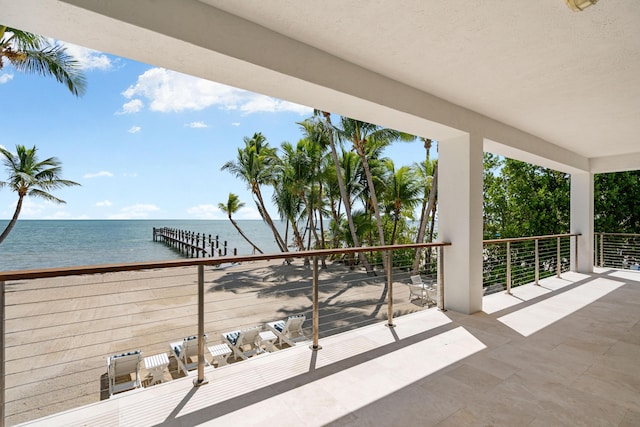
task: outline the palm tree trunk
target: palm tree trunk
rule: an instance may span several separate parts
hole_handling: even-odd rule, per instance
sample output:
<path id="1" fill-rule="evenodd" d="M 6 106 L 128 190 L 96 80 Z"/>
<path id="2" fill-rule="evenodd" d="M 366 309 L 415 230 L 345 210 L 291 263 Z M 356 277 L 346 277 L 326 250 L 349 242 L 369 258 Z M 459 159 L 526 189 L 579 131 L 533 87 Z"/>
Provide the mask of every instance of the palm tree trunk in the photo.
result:
<path id="1" fill-rule="evenodd" d="M 24 195 L 19 194 L 19 199 L 13 216 L 9 223 L 3 232 L 0 236 L 0 244 L 2 243 L 9 234 L 15 225 L 18 219 L 21 209 L 24 197 Z"/>
<path id="2" fill-rule="evenodd" d="M 393 245 L 395 241 L 396 232 L 397 230 L 398 219 L 395 215 L 394 217 L 394 222 L 393 229 L 392 233 L 391 240 L 390 244 Z"/>
<path id="3" fill-rule="evenodd" d="M 286 244 L 283 240 L 280 234 L 276 228 L 267 210 L 262 197 L 259 187 L 254 187 L 254 193 L 258 199 L 261 209 L 263 217 L 271 229 L 273 233 L 277 243 L 280 248 L 282 252 L 288 252 Z"/>
<path id="4" fill-rule="evenodd" d="M 341 198 L 344 204 L 348 223 L 353 242 L 355 247 L 359 247 L 360 243 L 356 231 L 352 216 L 350 200 L 347 195 L 341 168 L 335 144 L 330 117 L 330 113 L 326 112 L 322 112 L 328 125 L 327 128 L 330 133 L 329 138 L 332 156 L 337 172 L 337 177 Z M 364 266 L 367 273 L 370 274 L 374 273 L 372 268 L 363 252 L 358 252 L 360 263 Z"/>
<path id="5" fill-rule="evenodd" d="M 263 255 L 263 251 L 252 242 L 243 232 L 237 224 L 232 218 L 231 215 L 228 215 L 229 219 L 233 225 L 245 240 L 256 250 Z"/>
<path id="6" fill-rule="evenodd" d="M 436 197 L 437 186 L 438 164 L 436 163 L 434 167 L 433 176 L 430 193 L 429 196 L 429 200 L 422 213 L 422 218 L 419 229 L 417 238 L 416 243 L 421 243 L 424 241 L 424 237 L 429 216 L 435 205 Z M 419 249 L 416 249 L 416 253 L 413 268 L 413 274 L 417 274 L 419 269 L 420 255 L 421 253 Z"/>
<path id="7" fill-rule="evenodd" d="M 355 144 L 356 150 L 361 159 L 369 188 L 369 194 L 377 225 L 379 237 L 379 244 L 383 246 L 385 245 L 384 232 L 375 189 L 371 173 L 362 142 Z M 386 272 L 387 266 L 387 259 L 383 256 L 382 260 L 383 262 L 383 268 Z M 386 285 L 385 283 L 385 293 L 386 291 Z"/>

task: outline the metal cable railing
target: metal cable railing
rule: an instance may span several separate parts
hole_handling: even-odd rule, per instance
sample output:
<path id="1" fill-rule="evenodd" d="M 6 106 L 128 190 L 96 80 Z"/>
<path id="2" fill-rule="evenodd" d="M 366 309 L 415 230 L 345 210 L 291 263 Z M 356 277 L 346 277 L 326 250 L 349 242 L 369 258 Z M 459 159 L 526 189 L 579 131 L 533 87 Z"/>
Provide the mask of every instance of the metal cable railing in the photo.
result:
<path id="1" fill-rule="evenodd" d="M 442 276 L 438 277 L 438 261 L 443 259 L 443 243 L 366 248 L 366 255 L 373 271 L 368 274 L 361 265 L 349 265 L 358 260 L 356 249 L 331 250 L 237 257 L 182 260 L 178 261 L 0 273 L 0 291 L 4 300 L 2 338 L 3 423 L 12 425 L 101 400 L 110 396 L 106 362 L 107 356 L 138 350 L 142 350 L 142 358 L 163 354 L 168 355 L 169 364 L 162 374 L 164 381 L 186 376 L 177 361 L 171 354 L 170 343 L 182 341 L 184 337 L 206 335 L 207 346 L 223 344 L 222 333 L 258 326 L 296 314 L 304 314 L 303 332 L 315 349 L 322 338 L 387 319 L 391 324 L 396 317 L 429 307 L 411 298 L 407 284 L 414 271 L 415 254 L 419 252 L 419 274 L 426 280 L 439 281 L 442 304 L 444 285 Z M 140 368 L 141 387 L 149 387 L 154 378 L 144 361 Z M 385 271 L 383 259 L 390 251 L 392 268 Z M 214 362 L 204 346 L 202 351 L 208 364 Z M 203 377 L 199 368 L 196 383 Z"/>
<path id="2" fill-rule="evenodd" d="M 511 288 L 529 283 L 537 284 L 540 279 L 560 274 L 570 270 L 570 250 L 572 237 L 577 242 L 578 234 L 561 234 L 520 238 L 485 240 L 483 251 L 483 285 L 485 295 L 505 290 L 510 294 Z M 577 266 L 577 251 L 575 255 Z"/>
<path id="3" fill-rule="evenodd" d="M 636 270 L 640 270 L 640 234 L 622 233 L 594 233 L 594 265 L 601 267 L 607 267 Z"/>

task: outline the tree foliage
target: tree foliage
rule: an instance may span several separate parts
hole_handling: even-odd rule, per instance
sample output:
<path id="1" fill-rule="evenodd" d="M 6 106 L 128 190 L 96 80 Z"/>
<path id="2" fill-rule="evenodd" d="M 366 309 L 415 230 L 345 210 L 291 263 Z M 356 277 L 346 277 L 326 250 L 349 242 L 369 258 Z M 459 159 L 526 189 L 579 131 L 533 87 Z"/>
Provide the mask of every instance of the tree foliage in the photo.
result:
<path id="1" fill-rule="evenodd" d="M 570 178 L 568 174 L 511 159 L 502 159 L 494 155 L 486 153 L 484 159 L 484 235 L 488 239 L 569 233 L 570 213 Z"/>
<path id="2" fill-rule="evenodd" d="M 629 171 L 625 172 L 602 174 L 596 174 L 594 182 L 594 223 L 594 229 L 598 232 L 640 233 L 640 171 Z"/>

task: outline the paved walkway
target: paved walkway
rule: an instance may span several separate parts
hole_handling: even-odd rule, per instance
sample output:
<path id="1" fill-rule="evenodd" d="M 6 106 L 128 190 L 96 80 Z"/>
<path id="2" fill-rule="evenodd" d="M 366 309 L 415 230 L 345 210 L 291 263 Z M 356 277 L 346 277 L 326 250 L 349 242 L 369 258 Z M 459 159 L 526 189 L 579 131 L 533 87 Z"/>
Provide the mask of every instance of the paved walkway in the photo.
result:
<path id="1" fill-rule="evenodd" d="M 145 389 L 121 394 L 111 399 L 35 421 L 28 425 L 112 425 L 133 426 L 155 425 L 178 426 L 206 425 L 351 426 L 403 426 L 528 425 L 532 426 L 587 425 L 638 426 L 640 420 L 640 273 L 600 270 L 591 276 L 572 273 L 542 281 L 540 288 L 529 285 L 514 289 L 514 295 L 496 294 L 484 298 L 485 311 L 471 316 L 431 309 L 397 318 L 395 328 L 388 328 L 383 322 L 321 340 L 322 350 L 314 352 L 304 345 L 205 372 L 210 383 L 194 389 L 189 378 L 179 379 Z"/>

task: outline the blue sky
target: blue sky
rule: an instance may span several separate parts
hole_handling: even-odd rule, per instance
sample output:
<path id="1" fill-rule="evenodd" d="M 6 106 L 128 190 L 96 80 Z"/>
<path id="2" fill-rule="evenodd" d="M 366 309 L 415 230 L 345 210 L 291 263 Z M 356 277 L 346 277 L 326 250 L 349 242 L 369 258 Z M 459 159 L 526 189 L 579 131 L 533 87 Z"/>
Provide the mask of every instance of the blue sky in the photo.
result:
<path id="1" fill-rule="evenodd" d="M 152 66 L 67 44 L 69 52 L 82 62 L 88 83 L 86 94 L 78 99 L 53 78 L 17 72 L 7 64 L 0 72 L 0 98 L 4 100 L 4 134 L 0 144 L 13 152 L 16 144 L 37 145 L 40 160 L 54 156 L 62 162 L 64 178 L 78 182 L 82 186 L 56 190 L 54 194 L 68 203 L 60 205 L 33 198 L 26 198 L 20 219 L 227 219 L 217 207 L 218 203 L 226 201 L 230 191 L 236 193 L 247 206 L 235 215 L 237 219 L 260 219 L 246 184 L 220 168 L 226 161 L 235 159 L 238 147 L 243 146 L 243 137 L 262 131 L 272 147 L 279 147 L 283 141 L 296 142 L 301 136 L 297 122 L 311 115 L 313 109 Z M 410 143 L 396 143 L 384 153 L 398 165 L 409 165 L 425 156 L 421 141 Z M 6 188 L 0 191 L 0 219 L 12 218 L 18 196 Z M 7 179 L 6 171 L 1 169 L 0 180 Z M 264 198 L 270 200 L 272 194 L 266 190 Z M 269 211 L 277 216 L 274 207 Z"/>

